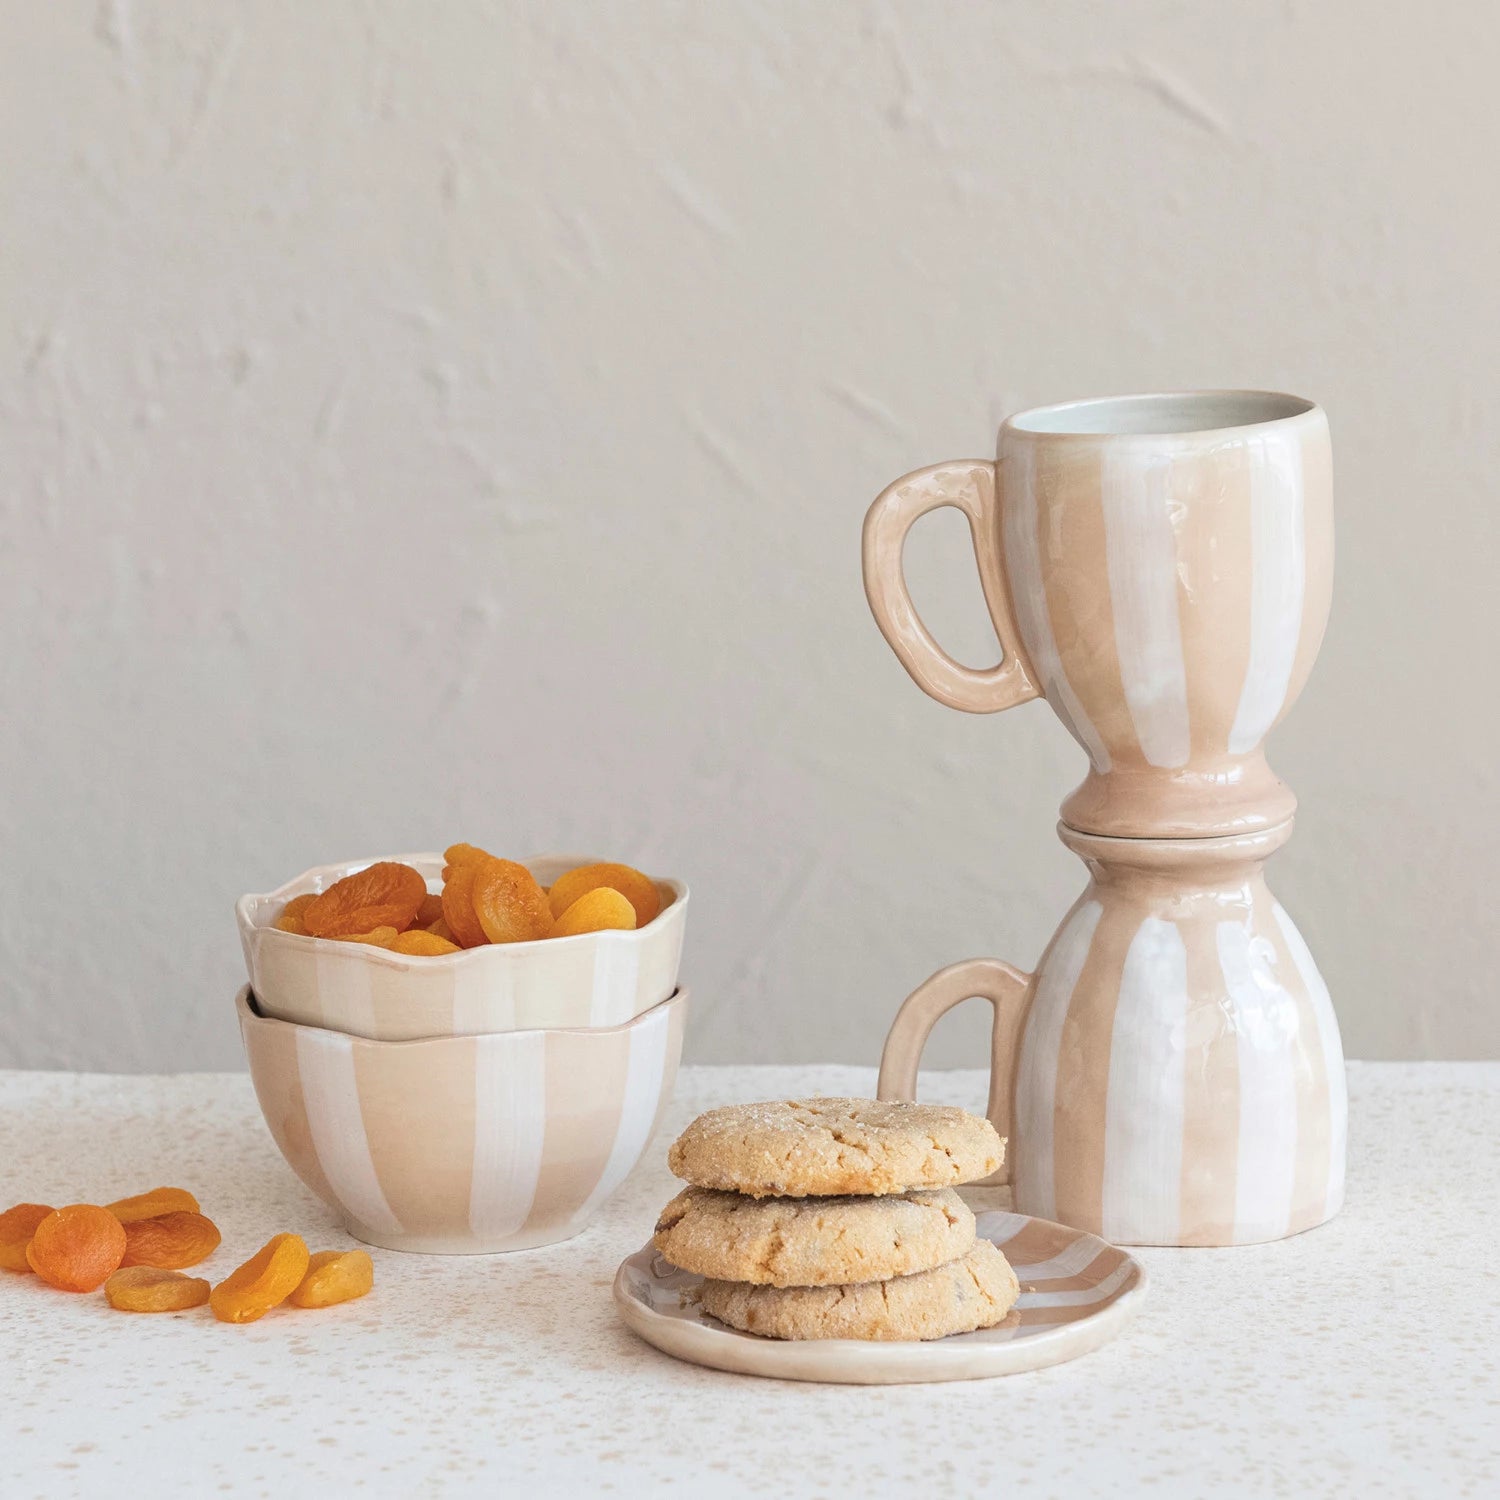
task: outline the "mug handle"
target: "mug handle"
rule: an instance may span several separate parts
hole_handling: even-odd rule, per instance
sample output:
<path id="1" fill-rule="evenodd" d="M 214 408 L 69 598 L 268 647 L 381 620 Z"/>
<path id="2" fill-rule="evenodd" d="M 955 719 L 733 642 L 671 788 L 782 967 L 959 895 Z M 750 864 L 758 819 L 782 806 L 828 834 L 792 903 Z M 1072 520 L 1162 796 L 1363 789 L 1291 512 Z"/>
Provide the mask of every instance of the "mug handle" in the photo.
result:
<path id="1" fill-rule="evenodd" d="M 987 999 L 993 1007 L 988 1118 L 1007 1143 L 1005 1161 L 998 1171 L 982 1181 L 984 1185 L 1002 1185 L 1011 1181 L 1015 1064 L 1020 1030 L 1028 1009 L 1034 976 L 998 959 L 980 958 L 956 963 L 938 971 L 908 996 L 897 1013 L 882 1051 L 876 1095 L 880 1100 L 915 1101 L 920 1055 L 937 1020 L 949 1010 L 971 998 Z"/>
<path id="2" fill-rule="evenodd" d="M 991 461 L 961 460 L 936 464 L 904 476 L 881 492 L 867 513 L 863 535 L 863 570 L 867 601 L 883 635 L 915 683 L 935 699 L 951 707 L 974 713 L 996 712 L 1040 696 L 1034 672 L 1021 647 L 1001 557 L 996 496 L 996 465 Z M 944 652 L 920 618 L 906 586 L 902 560 L 906 534 L 920 517 L 945 505 L 961 510 L 968 520 L 984 596 L 1003 653 L 1001 663 L 985 670 L 966 667 Z"/>

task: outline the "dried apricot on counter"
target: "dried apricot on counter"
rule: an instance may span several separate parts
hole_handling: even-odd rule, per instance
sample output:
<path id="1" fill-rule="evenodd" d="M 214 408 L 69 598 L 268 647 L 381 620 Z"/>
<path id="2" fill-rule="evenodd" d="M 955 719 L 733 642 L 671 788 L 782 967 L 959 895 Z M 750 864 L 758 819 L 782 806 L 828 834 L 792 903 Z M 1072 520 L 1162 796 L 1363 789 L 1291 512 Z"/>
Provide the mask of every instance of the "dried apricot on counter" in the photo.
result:
<path id="1" fill-rule="evenodd" d="M 540 939 L 549 936 L 553 919 L 547 896 L 526 867 L 513 861 L 493 858 L 479 866 L 473 880 L 472 895 L 474 911 L 486 936 L 494 943 L 507 943 Z"/>
<path id="2" fill-rule="evenodd" d="M 82 1204 L 67 1206 L 53 1211 L 38 1224 L 26 1249 L 27 1261 L 40 1278 L 53 1286 L 65 1291 L 90 1292 L 97 1289 L 119 1266 L 126 1250 L 126 1231 L 114 1214 L 102 1206 Z"/>
<path id="3" fill-rule="evenodd" d="M 179 1270 L 198 1264 L 214 1251 L 221 1242 L 220 1232 L 211 1220 L 197 1212 L 174 1212 L 148 1219 L 135 1221 L 125 1225 L 127 1245 L 121 1267 L 149 1267 L 159 1269 Z"/>
<path id="4" fill-rule="evenodd" d="M 612 888 L 624 896 L 635 910 L 637 927 L 644 927 L 658 915 L 662 905 L 660 893 L 655 883 L 646 875 L 630 866 L 614 863 L 598 863 L 577 868 L 561 876 L 552 886 L 548 897 L 554 919 L 560 917 L 578 900 L 589 891 L 603 887 Z"/>
<path id="5" fill-rule="evenodd" d="M 274 1236 L 253 1256 L 212 1289 L 210 1303 L 215 1316 L 222 1321 L 239 1324 L 255 1321 L 280 1304 L 300 1286 L 308 1271 L 309 1253 L 301 1236 L 286 1233 Z"/>
<path id="6" fill-rule="evenodd" d="M 453 864 L 449 866 L 451 873 L 446 877 L 442 895 L 443 915 L 454 941 L 464 948 L 471 948 L 483 945 L 489 941 L 475 911 L 473 901 L 473 887 L 480 865 L 473 862 Z"/>
<path id="7" fill-rule="evenodd" d="M 309 934 L 319 937 L 339 937 L 367 933 L 381 925 L 403 930 L 412 923 L 427 893 L 426 881 L 415 868 L 395 861 L 380 861 L 334 883 L 305 908 L 301 917 Z"/>
<path id="8" fill-rule="evenodd" d="M 321 1308 L 365 1296 L 373 1287 L 373 1263 L 368 1253 L 362 1250 L 317 1252 L 310 1257 L 307 1272 L 302 1282 L 287 1299 L 291 1305 L 301 1308 Z"/>
<path id="9" fill-rule="evenodd" d="M 173 1187 L 158 1187 L 147 1192 L 113 1202 L 104 1206 L 123 1224 L 179 1212 L 198 1213 L 201 1207 L 195 1196 L 186 1190 Z"/>
<path id="10" fill-rule="evenodd" d="M 389 945 L 391 951 L 412 956 L 440 956 L 460 951 L 458 945 L 432 932 L 419 929 L 411 929 L 398 935 Z"/>
<path id="11" fill-rule="evenodd" d="M 122 1311 L 144 1313 L 180 1311 L 200 1306 L 209 1301 L 212 1289 L 206 1279 L 188 1277 L 177 1271 L 145 1265 L 124 1267 L 110 1275 L 104 1285 L 105 1295 L 111 1306 Z"/>
<path id="12" fill-rule="evenodd" d="M 307 935 L 307 930 L 303 917 L 306 910 L 317 898 L 316 893 L 308 893 L 291 898 L 284 906 L 274 925 L 279 930 Z"/>
<path id="13" fill-rule="evenodd" d="M 0 1214 L 0 1268 L 25 1274 L 31 1271 L 26 1254 L 27 1247 L 38 1225 L 54 1212 L 52 1206 L 21 1202 Z"/>
<path id="14" fill-rule="evenodd" d="M 605 930 L 632 930 L 637 926 L 635 910 L 628 899 L 615 889 L 605 886 L 589 891 L 574 902 L 552 926 L 550 936 L 563 937 Z"/>

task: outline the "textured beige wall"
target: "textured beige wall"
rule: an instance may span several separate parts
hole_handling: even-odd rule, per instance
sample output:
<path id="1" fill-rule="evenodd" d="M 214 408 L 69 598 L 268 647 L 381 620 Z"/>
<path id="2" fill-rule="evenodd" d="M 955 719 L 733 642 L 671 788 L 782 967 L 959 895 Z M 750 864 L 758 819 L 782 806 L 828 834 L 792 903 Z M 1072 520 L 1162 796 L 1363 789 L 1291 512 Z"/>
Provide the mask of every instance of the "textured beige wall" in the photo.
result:
<path id="1" fill-rule="evenodd" d="M 586 846 L 688 878 L 695 890 L 686 975 L 699 994 L 689 1053 L 698 1060 L 872 1059 L 900 996 L 941 962 L 989 952 L 1030 964 L 1082 881 L 1051 826 L 1082 757 L 1042 704 L 983 719 L 942 710 L 911 686 L 867 617 L 857 573 L 861 512 L 886 481 L 927 460 L 986 453 L 1005 410 L 1075 395 L 1206 384 L 1283 387 L 1321 400 L 1335 429 L 1340 548 L 1333 622 L 1318 670 L 1272 753 L 1304 800 L 1300 830 L 1271 875 L 1323 964 L 1354 1056 L 1500 1054 L 1488 864 L 1497 820 L 1495 614 L 1500 331 L 1499 12 L 1487 6 L 1338 3 L 755 4 L 7 3 L 0 47 L 0 683 L 4 864 L 0 903 L 0 1064 L 158 1069 L 233 1065 L 234 897 L 325 859 L 473 839 L 513 852 Z M 976 662 L 993 652 L 960 521 L 944 516 L 913 538 L 912 583 L 943 638 Z M 932 1056 L 952 1064 L 982 1045 L 981 1016 L 944 1023 Z"/>

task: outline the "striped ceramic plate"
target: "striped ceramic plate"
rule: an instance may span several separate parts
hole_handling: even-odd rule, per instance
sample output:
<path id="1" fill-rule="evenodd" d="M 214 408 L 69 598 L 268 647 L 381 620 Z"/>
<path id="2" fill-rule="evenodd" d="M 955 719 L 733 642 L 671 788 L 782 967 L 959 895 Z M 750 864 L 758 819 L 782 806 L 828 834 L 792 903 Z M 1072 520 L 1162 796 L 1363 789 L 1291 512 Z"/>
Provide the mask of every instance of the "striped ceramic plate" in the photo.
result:
<path id="1" fill-rule="evenodd" d="M 1004 1250 L 1022 1284 L 1018 1303 L 1004 1323 L 991 1329 L 926 1342 L 886 1343 L 845 1340 L 787 1342 L 734 1331 L 702 1312 L 690 1296 L 703 1279 L 674 1267 L 648 1245 L 620 1265 L 613 1295 L 627 1324 L 646 1341 L 679 1359 L 727 1371 L 785 1379 L 854 1384 L 918 1383 L 1004 1375 L 1064 1362 L 1108 1342 L 1132 1319 L 1143 1301 L 1147 1282 L 1145 1270 L 1131 1255 L 1091 1234 L 1044 1220 L 1000 1210 L 977 1214 L 978 1233 Z"/>

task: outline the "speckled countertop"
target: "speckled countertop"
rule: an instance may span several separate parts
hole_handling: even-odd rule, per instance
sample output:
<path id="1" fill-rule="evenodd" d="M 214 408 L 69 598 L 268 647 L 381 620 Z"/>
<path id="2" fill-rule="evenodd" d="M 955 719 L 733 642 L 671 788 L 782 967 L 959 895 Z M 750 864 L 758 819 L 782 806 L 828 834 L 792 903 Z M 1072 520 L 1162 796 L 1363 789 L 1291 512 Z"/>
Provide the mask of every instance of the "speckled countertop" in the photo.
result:
<path id="1" fill-rule="evenodd" d="M 364 1301 L 321 1312 L 281 1312 L 239 1329 L 198 1312 L 150 1318 L 113 1313 L 100 1297 L 54 1293 L 31 1278 L 0 1274 L 0 1492 L 7 1500 L 74 1495 L 638 1495 L 670 1490 L 702 1495 L 1405 1495 L 1482 1496 L 1500 1493 L 1500 1284 L 1495 1251 L 1500 1179 L 1500 1064 L 1352 1064 L 1349 1205 L 1333 1224 L 1282 1244 L 1226 1251 L 1140 1251 L 1154 1282 L 1145 1312 L 1118 1341 L 1069 1365 L 996 1381 L 913 1387 L 826 1388 L 736 1377 L 680 1364 L 639 1342 L 616 1321 L 609 1288 L 618 1260 L 641 1245 L 674 1186 L 662 1160 L 670 1133 L 715 1103 L 813 1092 L 870 1093 L 874 1074 L 863 1068 L 687 1068 L 666 1131 L 593 1227 L 566 1245 L 493 1259 L 429 1258 L 376 1251 L 377 1290 Z M 217 1278 L 277 1229 L 300 1230 L 315 1248 L 349 1243 L 280 1161 L 242 1075 L 158 1078 L 0 1072 L 0 1199 L 96 1202 L 165 1182 L 193 1188 L 225 1234 L 205 1273 Z M 978 1107 L 985 1091 L 977 1073 L 929 1074 L 923 1097 Z"/>

